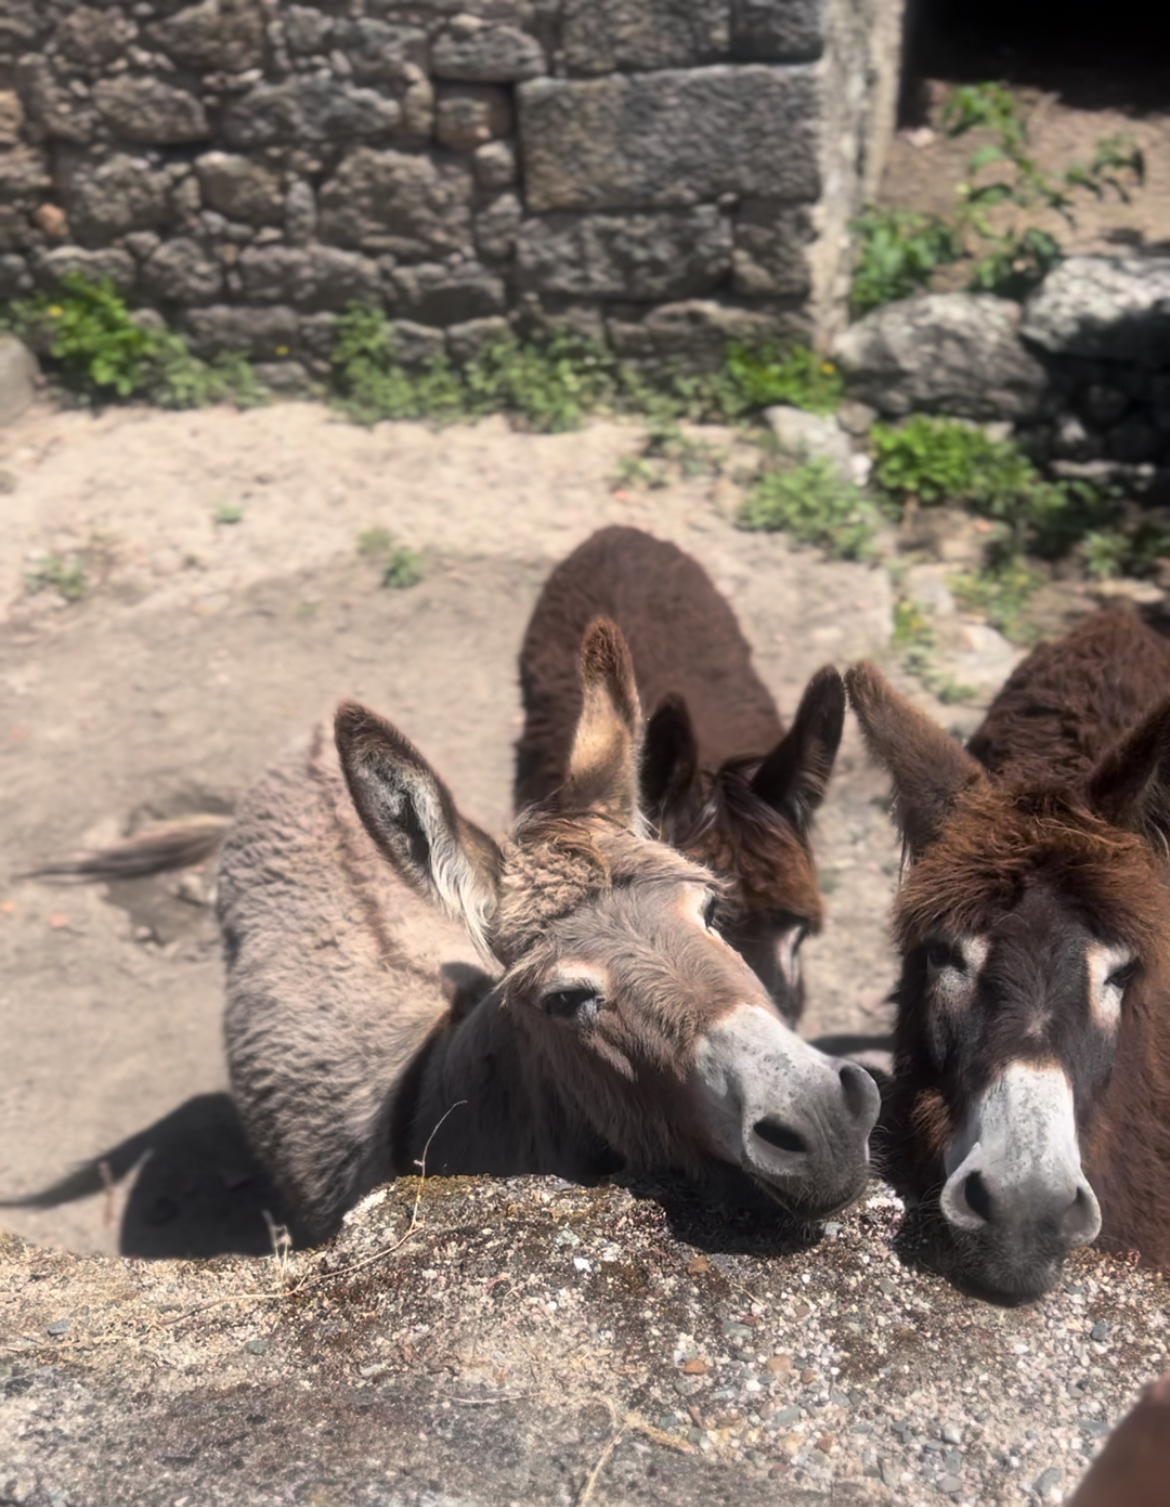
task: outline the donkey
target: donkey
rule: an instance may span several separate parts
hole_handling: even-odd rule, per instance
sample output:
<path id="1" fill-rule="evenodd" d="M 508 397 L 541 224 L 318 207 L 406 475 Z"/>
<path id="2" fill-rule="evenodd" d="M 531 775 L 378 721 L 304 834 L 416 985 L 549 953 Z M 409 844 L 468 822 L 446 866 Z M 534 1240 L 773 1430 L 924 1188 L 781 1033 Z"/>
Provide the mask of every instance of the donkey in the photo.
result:
<path id="1" fill-rule="evenodd" d="M 773 699 L 752 665 L 751 652 L 730 607 L 698 562 L 676 547 L 633 528 L 613 526 L 594 533 L 551 573 L 529 622 L 519 659 L 525 723 L 517 745 L 514 796 L 517 811 L 549 797 L 565 780 L 581 699 L 576 666 L 583 631 L 601 613 L 618 623 L 630 646 L 642 704 L 656 709 L 646 729 L 640 791 L 648 818 L 662 840 L 715 870 L 724 884 L 716 918 L 719 931 L 751 964 L 787 1020 L 795 1025 L 804 1007 L 799 951 L 804 936 L 822 929 L 823 905 L 810 843 L 811 821 L 823 798 L 840 741 L 845 703 L 843 682 L 831 666 L 820 671 L 810 683 L 787 735 Z"/>
<path id="2" fill-rule="evenodd" d="M 1170 1260 L 1170 689 L 1170 647 L 1127 609 L 1097 612 L 1063 640 L 1036 648 L 1013 673 L 965 750 L 894 692 L 872 665 L 857 665 L 845 679 L 872 755 L 889 771 L 909 865 L 895 903 L 894 931 L 902 953 L 888 1147 L 893 1180 L 937 1217 L 955 1274 L 977 1288 L 1023 1298 L 1049 1289 L 1068 1250 L 1094 1241 L 1158 1265 Z"/>
<path id="3" fill-rule="evenodd" d="M 527 811 L 500 845 L 460 814 L 444 784 L 401 732 L 357 704 L 343 703 L 335 717 L 335 752 L 323 732 L 274 767 L 242 801 L 220 860 L 219 903 L 227 967 L 226 1043 L 234 1096 L 254 1144 L 315 1235 L 325 1235 L 364 1191 L 425 1161 L 426 1173 L 551 1173 L 586 1181 L 619 1162 L 631 1168 L 677 1166 L 697 1177 L 719 1168 L 738 1169 L 798 1216 L 812 1220 L 850 1202 L 864 1186 L 878 1091 L 864 1070 L 811 1049 L 787 1028 L 753 972 L 711 927 L 720 884 L 706 867 L 645 835 L 636 778 L 643 725 L 628 651 L 618 629 L 602 620 L 586 631 L 581 656 L 582 705 L 561 789 Z M 501 970 L 478 990 L 446 988 L 438 961 L 459 949 L 451 927 L 436 920 L 428 900 L 458 920 Z"/>

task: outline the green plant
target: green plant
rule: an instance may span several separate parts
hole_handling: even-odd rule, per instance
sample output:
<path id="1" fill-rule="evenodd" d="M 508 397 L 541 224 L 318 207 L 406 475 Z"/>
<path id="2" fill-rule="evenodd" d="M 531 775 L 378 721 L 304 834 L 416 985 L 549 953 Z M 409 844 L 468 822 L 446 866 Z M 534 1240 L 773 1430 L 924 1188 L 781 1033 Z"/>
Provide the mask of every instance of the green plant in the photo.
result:
<path id="1" fill-rule="evenodd" d="M 875 534 L 881 522 L 880 513 L 862 491 L 841 476 L 832 463 L 819 458 L 790 469 L 768 471 L 754 485 L 742 505 L 737 518 L 738 527 L 750 530 L 785 531 L 800 541 L 816 545 L 835 558 L 861 560 L 874 558 Z"/>
<path id="2" fill-rule="evenodd" d="M 636 453 L 621 458 L 618 463 L 616 480 L 618 484 L 655 489 L 665 488 L 676 476 L 688 479 L 703 475 L 718 474 L 724 458 L 711 443 L 686 435 L 673 419 L 653 418 L 648 424 L 646 436 Z"/>
<path id="3" fill-rule="evenodd" d="M 422 557 L 408 548 L 399 544 L 395 535 L 384 527 L 375 525 L 358 536 L 358 551 L 360 555 L 381 565 L 381 585 L 394 589 L 404 589 L 416 584 L 423 578 L 424 570 Z"/>
<path id="4" fill-rule="evenodd" d="M 938 647 L 936 632 L 932 623 L 918 602 L 907 596 L 900 596 L 894 605 L 893 643 L 901 652 L 902 666 L 944 704 L 948 705 L 970 699 L 975 693 L 975 689 L 938 670 L 933 659 Z"/>
<path id="5" fill-rule="evenodd" d="M 1156 519 L 1144 518 L 1133 529 L 1117 526 L 1088 530 L 1080 544 L 1087 573 L 1101 579 L 1123 576 L 1142 578 L 1156 574 L 1161 562 L 1170 556 L 1170 526 Z"/>
<path id="6" fill-rule="evenodd" d="M 84 564 L 77 560 L 67 561 L 56 555 L 49 555 L 25 574 L 26 589 L 33 595 L 47 589 L 55 589 L 66 602 L 75 603 L 84 599 L 89 590 L 89 580 Z"/>
<path id="7" fill-rule="evenodd" d="M 835 412 L 844 397 L 844 380 L 835 364 L 806 347 L 796 347 L 783 354 L 772 346 L 754 350 L 740 343 L 733 343 L 728 350 L 725 366 L 728 377 L 738 392 L 746 411 L 782 404 L 824 414 Z"/>
<path id="8" fill-rule="evenodd" d="M 245 510 L 243 506 L 238 504 L 221 504 L 215 508 L 212 516 L 214 524 L 221 525 L 233 525 L 242 521 L 245 516 Z"/>
<path id="9" fill-rule="evenodd" d="M 937 267 L 961 260 L 964 249 L 957 229 L 939 216 L 874 205 L 853 220 L 850 228 L 855 240 L 855 264 L 849 302 L 856 317 L 881 305 L 910 296 L 928 286 Z"/>
<path id="10" fill-rule="evenodd" d="M 982 570 L 954 575 L 949 584 L 956 598 L 965 606 L 982 614 L 990 624 L 1015 643 L 1030 643 L 1033 635 L 1028 625 L 1022 621 L 1023 614 L 1034 593 L 1042 583 L 1044 576 L 1016 555 L 1006 552 L 992 558 Z"/>

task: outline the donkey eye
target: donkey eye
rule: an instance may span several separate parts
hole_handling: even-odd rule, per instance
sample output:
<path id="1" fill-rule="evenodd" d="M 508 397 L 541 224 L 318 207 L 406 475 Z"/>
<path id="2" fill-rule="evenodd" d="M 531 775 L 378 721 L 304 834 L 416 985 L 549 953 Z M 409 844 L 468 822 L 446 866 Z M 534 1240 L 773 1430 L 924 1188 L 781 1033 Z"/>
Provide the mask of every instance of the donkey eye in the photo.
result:
<path id="1" fill-rule="evenodd" d="M 595 989 L 587 987 L 552 990 L 541 997 L 542 1007 L 550 1017 L 574 1024 L 586 1024 L 596 1017 L 602 1007 L 602 999 Z"/>
<path id="2" fill-rule="evenodd" d="M 960 949 L 953 944 L 941 938 L 935 938 L 926 943 L 926 959 L 931 970 L 936 971 L 951 969 L 961 972 L 967 972 L 967 962 Z"/>
<path id="3" fill-rule="evenodd" d="M 1138 959 L 1131 959 L 1108 975 L 1105 981 L 1106 986 L 1123 993 L 1134 979 L 1139 969 Z"/>
<path id="4" fill-rule="evenodd" d="M 707 929 L 714 929 L 719 907 L 719 896 L 712 894 L 705 899 L 702 910 L 702 920 Z"/>

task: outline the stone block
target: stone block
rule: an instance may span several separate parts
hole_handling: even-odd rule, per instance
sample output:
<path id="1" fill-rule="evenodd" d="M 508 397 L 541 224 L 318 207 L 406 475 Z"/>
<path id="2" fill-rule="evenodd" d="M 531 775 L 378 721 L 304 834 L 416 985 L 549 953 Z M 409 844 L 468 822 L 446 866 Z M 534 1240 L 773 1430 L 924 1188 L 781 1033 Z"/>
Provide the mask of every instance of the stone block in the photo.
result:
<path id="1" fill-rule="evenodd" d="M 103 79 L 94 87 L 93 98 L 101 118 L 114 136 L 125 141 L 153 145 L 178 145 L 206 140 L 211 133 L 203 106 L 193 94 L 150 77 L 137 78 L 124 75 L 116 79 Z"/>
<path id="2" fill-rule="evenodd" d="M 57 28 L 55 38 L 58 49 L 69 61 L 84 68 L 103 67 L 118 58 L 137 35 L 138 29 L 133 20 L 116 10 L 100 10 L 83 4 L 66 16 Z"/>
<path id="3" fill-rule="evenodd" d="M 1105 258 L 1077 256 L 1068 258 L 1049 274 L 1027 303 L 1022 331 L 1025 338 L 1053 354 L 1135 363 L 1150 367 L 1170 366 L 1170 258 Z"/>
<path id="4" fill-rule="evenodd" d="M 518 89 L 521 144 L 526 168 L 526 196 L 530 210 L 670 207 L 717 200 L 724 195 L 803 201 L 816 199 L 821 188 L 818 160 L 818 80 L 813 68 L 750 65 L 664 72 L 587 81 L 537 80 Z"/>
<path id="5" fill-rule="evenodd" d="M 52 180 L 47 158 L 43 152 L 32 148 L 18 147 L 14 150 L 0 154 L 0 203 L 9 204 L 34 200 L 50 188 Z"/>
<path id="6" fill-rule="evenodd" d="M 325 246 L 294 248 L 274 245 L 248 248 L 239 257 L 238 266 L 245 298 L 254 303 L 285 303 L 302 310 L 323 309 L 342 310 L 352 301 L 378 305 L 382 299 L 381 275 L 376 262 L 359 254 Z"/>
<path id="7" fill-rule="evenodd" d="M 474 171 L 476 184 L 485 190 L 498 190 L 510 187 L 517 182 L 518 172 L 515 143 L 509 140 L 492 142 L 477 149 L 474 155 Z"/>
<path id="8" fill-rule="evenodd" d="M 617 71 L 646 71 L 697 66 L 727 58 L 730 40 L 728 0 L 563 0 L 561 49 L 564 66 L 572 74 L 595 75 Z"/>
<path id="9" fill-rule="evenodd" d="M 537 78 L 548 71 L 543 49 L 536 39 L 514 27 L 482 21 L 473 17 L 461 16 L 435 38 L 432 54 L 431 71 L 436 78 L 444 80 L 495 83 L 517 82 Z"/>
<path id="10" fill-rule="evenodd" d="M 69 222 L 74 234 L 83 245 L 108 241 L 133 231 L 158 228 L 167 220 L 169 180 L 164 172 L 145 169 L 139 161 L 122 154 L 115 154 L 98 165 L 91 162 L 81 163 L 65 174 L 62 190 Z"/>
<path id="11" fill-rule="evenodd" d="M 472 151 L 496 138 L 508 136 L 513 128 L 513 113 L 509 92 L 501 86 L 492 85 L 461 84 L 441 86 L 438 92 L 435 109 L 435 135 L 440 144 L 456 151 Z"/>
<path id="12" fill-rule="evenodd" d="M 446 338 L 443 330 L 419 324 L 406 320 L 396 320 L 392 329 L 392 348 L 395 359 L 402 365 L 409 368 L 421 367 L 443 358 L 446 354 Z"/>
<path id="13" fill-rule="evenodd" d="M 748 297 L 806 297 L 812 287 L 807 250 L 815 235 L 810 210 L 801 206 L 793 207 L 766 201 L 746 200 L 738 206 L 735 217 L 732 287 L 736 293 Z"/>
<path id="14" fill-rule="evenodd" d="M 808 343 L 811 335 L 809 316 L 803 311 L 768 311 L 748 309 L 707 300 L 694 300 L 656 307 L 641 320 L 632 320 L 627 312 L 618 309 L 606 320 L 610 342 L 618 355 L 634 360 L 685 365 L 694 368 L 715 369 L 723 362 L 730 343 L 754 346 Z"/>
<path id="15" fill-rule="evenodd" d="M 19 254 L 0 254 L 0 300 L 7 301 L 24 296 L 33 290 L 33 281 L 32 274 L 24 257 Z"/>
<path id="16" fill-rule="evenodd" d="M 506 306 L 506 290 L 501 278 L 472 262 L 453 270 L 443 265 L 431 264 L 397 268 L 389 274 L 389 282 L 393 292 L 395 313 L 413 322 L 443 327 L 502 313 Z"/>
<path id="17" fill-rule="evenodd" d="M 917 410 L 949 414 L 981 421 L 1030 418 L 1041 411 L 1047 386 L 1046 370 L 1020 342 L 1021 309 L 1016 303 L 989 295 L 953 294 L 927 295 L 890 304 L 867 315 L 838 336 L 834 352 L 852 395 L 895 417 Z"/>
<path id="18" fill-rule="evenodd" d="M 268 361 L 284 359 L 297 348 L 298 322 L 296 313 L 289 307 L 219 306 L 188 310 L 182 320 L 193 350 L 201 356 L 210 357 L 227 352 L 243 354 L 251 359 Z"/>
<path id="19" fill-rule="evenodd" d="M 320 233 L 323 241 L 389 252 L 408 258 L 470 250 L 472 181 L 469 167 L 464 159 L 440 160 L 426 155 L 361 148 L 349 153 L 319 193 Z"/>
<path id="20" fill-rule="evenodd" d="M 499 195 L 476 215 L 474 223 L 475 244 L 479 254 L 489 261 L 501 262 L 512 258 L 522 218 L 522 210 L 519 198 L 515 193 L 506 192 Z"/>
<path id="21" fill-rule="evenodd" d="M 278 225 L 284 216 L 284 198 L 280 176 L 248 157 L 216 151 L 204 154 L 196 160 L 195 167 L 204 203 L 231 220 L 252 225 Z"/>
<path id="22" fill-rule="evenodd" d="M 88 100 L 73 96 L 58 79 L 47 59 L 33 54 L 20 59 L 16 69 L 16 76 L 29 122 L 37 137 L 75 143 L 87 143 L 97 124 L 97 116 Z"/>
<path id="23" fill-rule="evenodd" d="M 130 252 L 113 247 L 93 251 L 70 245 L 58 247 L 39 256 L 35 262 L 34 273 L 37 284 L 48 292 L 56 290 L 67 276 L 78 273 L 92 282 L 109 280 L 120 294 L 127 295 L 133 290 L 137 277 L 137 266 Z"/>
<path id="24" fill-rule="evenodd" d="M 284 9 L 282 15 L 284 42 L 289 51 L 298 55 L 318 54 L 328 50 L 332 39 L 333 18 L 312 7 L 292 5 Z"/>
<path id="25" fill-rule="evenodd" d="M 220 264 L 199 242 L 186 238 L 177 238 L 163 244 L 147 259 L 142 268 L 140 282 L 144 296 L 152 300 L 186 305 L 212 303 L 222 292 L 223 276 Z"/>
<path id="26" fill-rule="evenodd" d="M 582 297 L 654 301 L 686 298 L 711 292 L 729 275 L 732 258 L 732 234 L 729 219 L 713 206 L 705 205 L 693 209 L 616 215 L 564 213 L 525 219 L 517 241 L 518 285 L 526 291 Z"/>
<path id="27" fill-rule="evenodd" d="M 731 0 L 730 24 L 732 53 L 736 58 L 765 62 L 791 62 L 815 60 L 823 54 L 826 37 L 826 0 Z"/>
<path id="28" fill-rule="evenodd" d="M 38 369 L 37 362 L 31 351 L 15 336 L 0 333 L 0 427 L 10 424 L 26 410 L 34 400 Z"/>
<path id="29" fill-rule="evenodd" d="M 447 331 L 447 352 L 457 365 L 465 365 L 482 354 L 486 350 L 507 340 L 511 332 L 508 321 L 503 315 L 476 319 L 452 326 Z"/>
<path id="30" fill-rule="evenodd" d="M 372 90 L 340 82 L 331 77 L 317 76 L 291 79 L 278 84 L 260 83 L 230 106 L 223 117 L 223 136 L 229 145 L 240 148 L 297 143 L 339 142 L 392 136 L 400 123 L 403 111 L 399 103 Z"/>
<path id="31" fill-rule="evenodd" d="M 423 28 L 390 24 L 370 18 L 336 23 L 332 35 L 333 46 L 343 51 L 353 70 L 353 77 L 360 83 L 405 81 L 412 69 L 425 75 L 429 68 L 429 50 L 427 34 Z"/>
<path id="32" fill-rule="evenodd" d="M 147 39 L 174 61 L 188 68 L 238 73 L 260 65 L 264 58 L 265 24 L 264 10 L 257 0 L 204 0 L 150 26 L 146 30 Z"/>

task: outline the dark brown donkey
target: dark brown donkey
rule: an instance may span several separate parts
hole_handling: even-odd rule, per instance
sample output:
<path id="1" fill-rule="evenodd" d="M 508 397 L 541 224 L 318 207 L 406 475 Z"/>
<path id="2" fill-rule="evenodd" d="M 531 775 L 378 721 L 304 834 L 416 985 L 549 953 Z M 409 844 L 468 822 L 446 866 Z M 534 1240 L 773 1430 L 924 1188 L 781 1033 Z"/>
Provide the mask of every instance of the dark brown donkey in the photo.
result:
<path id="1" fill-rule="evenodd" d="M 714 868 L 726 885 L 715 919 L 719 930 L 752 966 L 787 1019 L 795 1024 L 804 1003 L 798 951 L 803 938 L 823 925 L 823 907 L 810 842 L 811 819 L 823 798 L 840 740 L 845 706 L 844 686 L 834 668 L 822 669 L 810 683 L 787 735 L 773 699 L 752 665 L 750 649 L 729 606 L 700 565 L 684 552 L 637 529 L 614 526 L 595 533 L 551 573 L 533 613 L 519 657 L 525 724 L 517 748 L 514 794 L 517 811 L 548 797 L 565 779 L 581 698 L 576 668 L 582 636 L 591 619 L 603 614 L 617 623 L 629 642 L 642 704 L 653 711 L 647 729 L 641 772 L 643 808 L 662 841 Z"/>
<path id="2" fill-rule="evenodd" d="M 873 755 L 889 770 L 910 865 L 896 901 L 893 923 L 904 961 L 898 989 L 890 1152 L 892 1178 L 938 1214 L 956 1275 L 987 1290 L 1023 1297 L 1049 1288 L 1068 1249 L 1095 1241 L 1159 1265 L 1170 1257 L 1170 647 L 1128 610 L 1096 613 L 1065 639 L 1038 648 L 1017 668 L 965 750 L 894 692 L 875 668 L 861 664 L 846 676 L 849 693 Z"/>

